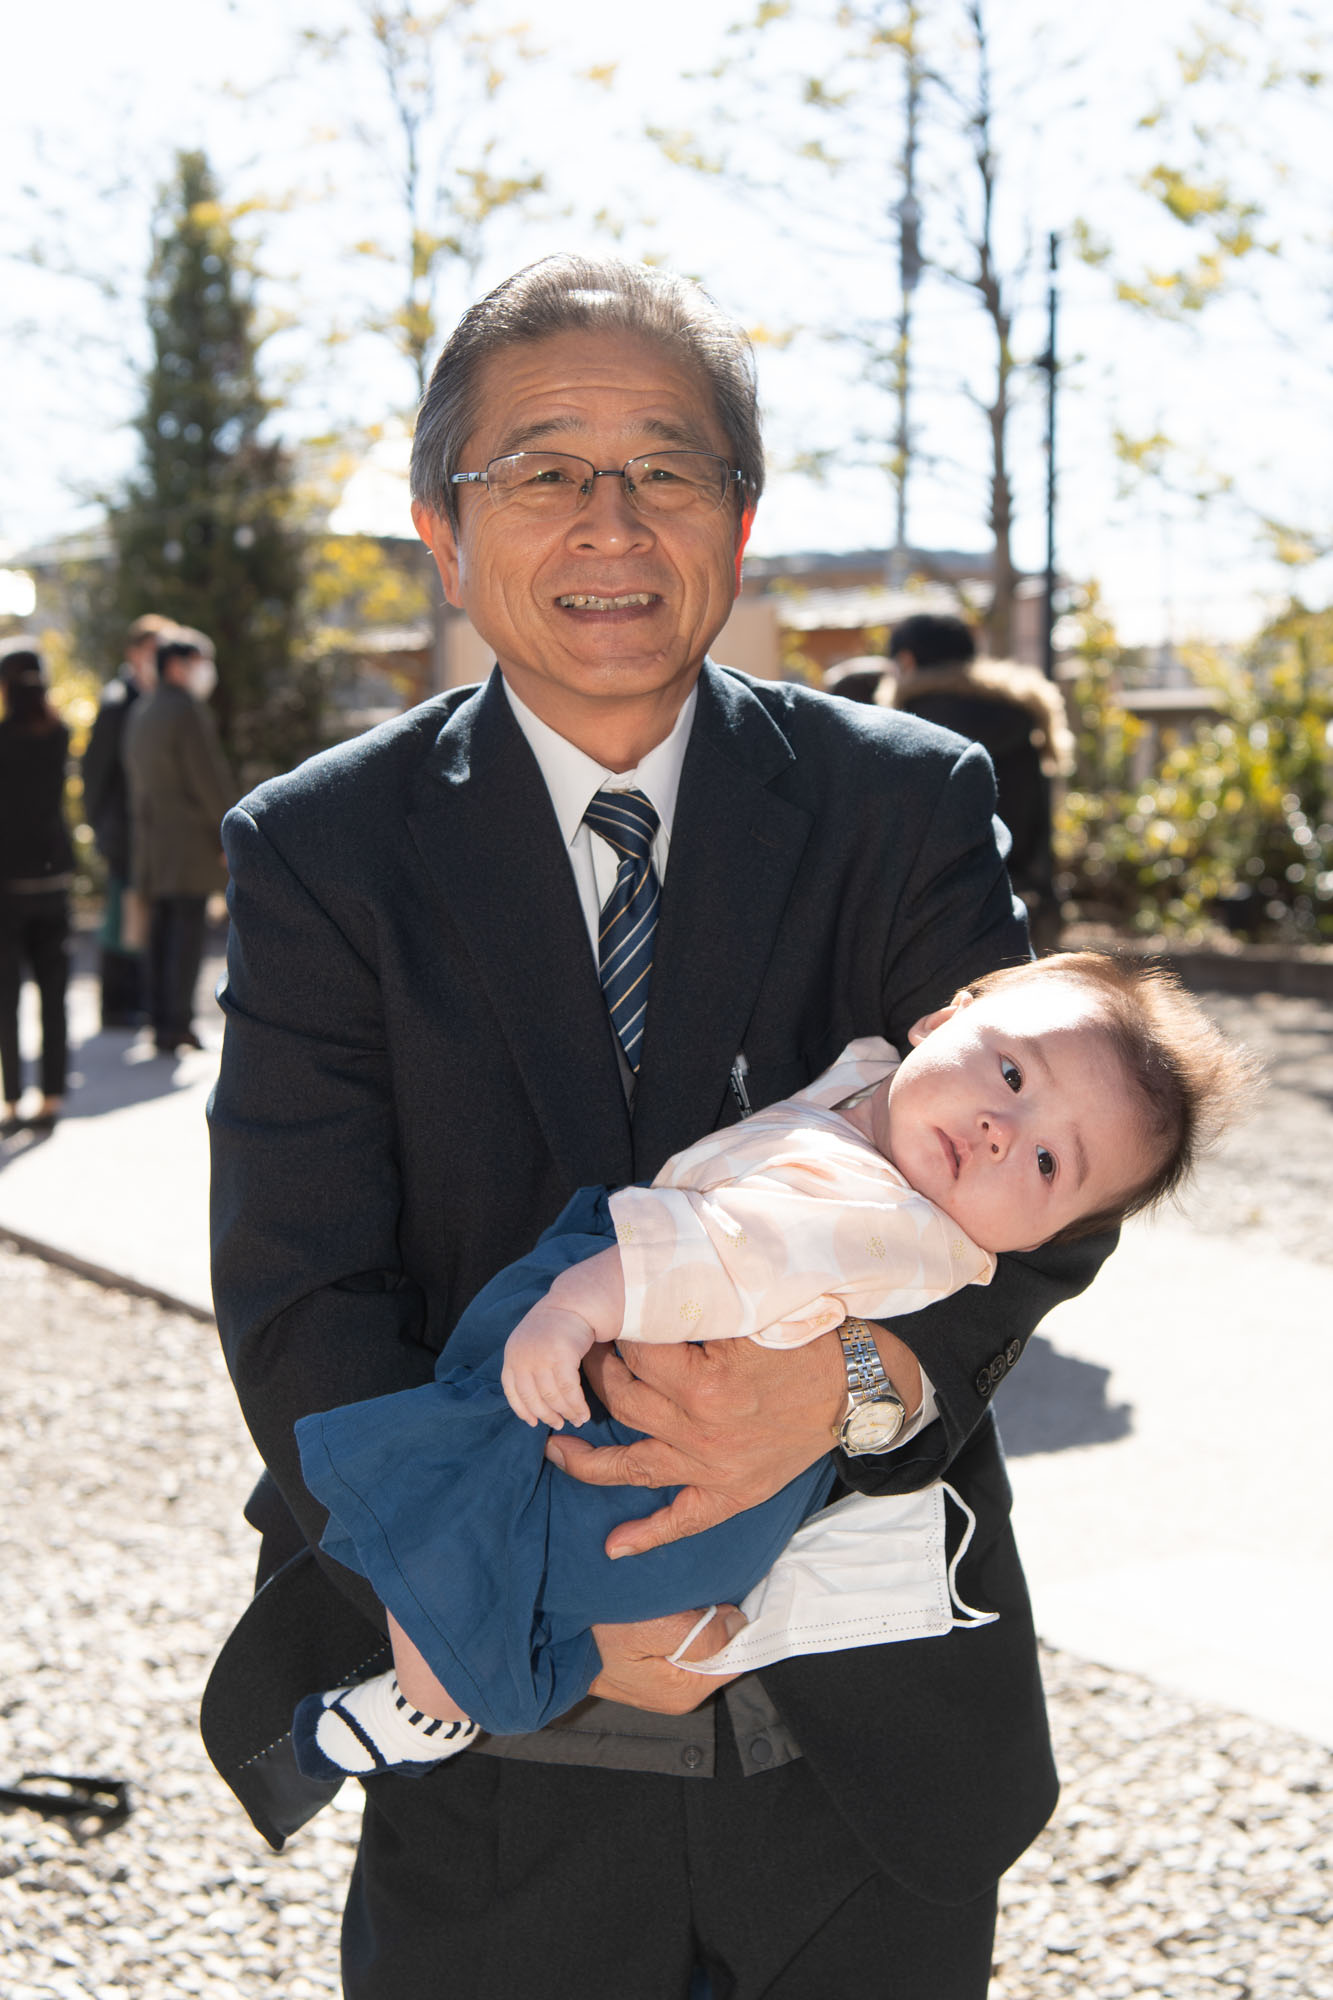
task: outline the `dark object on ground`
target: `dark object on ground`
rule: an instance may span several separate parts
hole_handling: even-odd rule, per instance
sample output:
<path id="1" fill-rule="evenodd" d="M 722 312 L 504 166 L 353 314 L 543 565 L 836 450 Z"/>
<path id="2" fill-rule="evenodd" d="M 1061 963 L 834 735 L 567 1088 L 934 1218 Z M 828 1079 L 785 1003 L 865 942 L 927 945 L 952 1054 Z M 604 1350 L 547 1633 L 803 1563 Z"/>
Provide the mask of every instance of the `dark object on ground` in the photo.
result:
<path id="1" fill-rule="evenodd" d="M 23 1772 L 15 1788 L 0 1787 L 0 1810 L 28 1809 L 45 1818 L 57 1818 L 75 1822 L 90 1820 L 99 1822 L 99 1830 L 106 1831 L 124 1822 L 132 1811 L 128 1781 L 95 1776 L 73 1775 L 49 1771 Z M 40 1784 L 64 1787 L 61 1791 L 29 1791 L 26 1787 Z"/>

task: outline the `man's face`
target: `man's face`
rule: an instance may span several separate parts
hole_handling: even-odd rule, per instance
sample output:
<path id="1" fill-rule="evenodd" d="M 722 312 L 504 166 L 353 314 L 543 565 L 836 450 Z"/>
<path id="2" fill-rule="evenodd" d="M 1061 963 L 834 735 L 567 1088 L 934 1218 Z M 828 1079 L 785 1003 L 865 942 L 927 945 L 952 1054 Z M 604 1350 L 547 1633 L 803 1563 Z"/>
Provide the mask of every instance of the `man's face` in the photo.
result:
<path id="1" fill-rule="evenodd" d="M 735 599 L 741 530 L 739 505 L 730 499 L 713 514 L 646 519 L 632 511 L 621 480 L 603 478 L 572 518 L 553 521 L 495 505 L 484 486 L 458 488 L 459 529 L 417 503 L 413 519 L 435 556 L 449 601 L 467 611 L 520 699 L 573 742 L 629 709 L 669 729 Z M 702 450 L 735 462 L 705 381 L 655 343 L 634 335 L 569 333 L 510 347 L 491 357 L 480 374 L 480 420 L 457 470 L 480 471 L 495 457 L 527 449 L 576 454 L 599 468 L 618 468 L 635 455 L 672 448 Z"/>
<path id="2" fill-rule="evenodd" d="M 1114 1205 L 1150 1167 L 1143 1129 L 1128 1080 L 1105 1032 L 1094 996 L 1077 980 L 1054 976 L 1018 983 L 926 1018 L 912 1030 L 913 1048 L 873 1108 L 874 1136 L 912 1186 L 935 1202 L 981 1247 L 996 1252 L 1034 1247 L 1083 1217 Z"/>

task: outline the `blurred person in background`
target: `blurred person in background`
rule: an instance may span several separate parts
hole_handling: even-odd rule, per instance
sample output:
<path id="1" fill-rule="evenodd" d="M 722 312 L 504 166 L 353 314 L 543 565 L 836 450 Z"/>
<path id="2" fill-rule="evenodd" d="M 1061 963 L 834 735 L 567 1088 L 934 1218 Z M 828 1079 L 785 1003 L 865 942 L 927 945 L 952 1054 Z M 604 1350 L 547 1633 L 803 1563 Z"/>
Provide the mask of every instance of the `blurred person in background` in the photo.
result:
<path id="1" fill-rule="evenodd" d="M 886 679 L 883 657 L 872 655 L 860 655 L 837 663 L 824 671 L 820 682 L 823 692 L 866 704 L 876 702 Z"/>
<path id="2" fill-rule="evenodd" d="M 207 899 L 226 883 L 219 824 L 237 795 L 208 701 L 218 679 L 210 642 L 200 633 L 178 627 L 159 640 L 156 651 L 157 682 L 152 692 L 134 705 L 126 727 L 123 752 L 131 810 L 132 885 L 148 904 L 147 1001 L 157 1051 L 164 1054 L 203 1047 L 193 1024 L 194 993 L 203 954 Z"/>
<path id="3" fill-rule="evenodd" d="M 890 634 L 888 653 L 896 678 L 886 677 L 877 699 L 980 743 L 990 755 L 997 783 L 997 813 L 1011 835 L 1008 872 L 1014 888 L 1027 907 L 1032 943 L 1038 953 L 1057 948 L 1060 931 L 1059 905 L 1055 894 L 1052 836 L 1052 779 L 1071 770 L 1073 742 L 1059 688 L 1036 668 L 1011 660 L 977 659 L 974 635 L 961 618 L 919 613 L 899 623 Z"/>
<path id="4" fill-rule="evenodd" d="M 22 1082 L 19 1037 L 19 999 L 25 965 L 38 985 L 41 1008 L 40 1106 L 28 1123 L 33 1130 L 51 1129 L 61 1108 L 68 1073 L 66 1011 L 68 911 L 74 856 L 62 805 L 70 734 L 50 704 L 40 656 L 34 651 L 16 648 L 0 659 L 3 717 L 0 721 L 0 1071 L 4 1100 L 3 1129 L 6 1136 L 18 1128 Z"/>
<path id="5" fill-rule="evenodd" d="M 174 627 L 170 619 L 151 612 L 135 619 L 128 629 L 121 666 L 105 687 L 81 765 L 85 816 L 107 868 L 106 906 L 100 940 L 101 1022 L 103 1028 L 138 1027 L 144 1018 L 142 943 L 131 914 L 130 810 L 123 756 L 124 733 L 133 704 L 156 683 L 156 646 Z"/>

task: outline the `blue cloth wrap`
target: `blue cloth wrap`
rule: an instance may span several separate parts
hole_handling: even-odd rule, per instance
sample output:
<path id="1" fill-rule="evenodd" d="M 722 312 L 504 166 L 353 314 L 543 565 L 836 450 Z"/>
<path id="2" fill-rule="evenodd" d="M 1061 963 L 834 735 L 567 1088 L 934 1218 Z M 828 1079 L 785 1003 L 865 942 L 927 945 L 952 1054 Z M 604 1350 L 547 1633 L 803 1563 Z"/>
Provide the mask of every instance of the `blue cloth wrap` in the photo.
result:
<path id="1" fill-rule="evenodd" d="M 741 1599 L 766 1572 L 803 1519 L 823 1504 L 834 1480 L 831 1458 L 824 1458 L 768 1501 L 698 1535 L 612 1563 L 604 1554 L 605 1537 L 618 1522 L 654 1513 L 680 1490 L 585 1486 L 545 1461 L 546 1427 L 530 1427 L 512 1414 L 499 1383 L 507 1335 L 560 1271 L 615 1242 L 606 1191 L 586 1188 L 575 1195 L 530 1255 L 500 1272 L 473 1300 L 447 1343 L 434 1383 L 306 1417 L 295 1426 L 305 1480 L 331 1516 L 321 1545 L 335 1560 L 361 1573 L 412 1638 L 455 1701 L 489 1733 L 534 1731 L 584 1698 L 602 1663 L 589 1628 L 594 1622 L 629 1622 Z M 572 1433 L 597 1446 L 632 1443 L 640 1434 L 611 1419 L 591 1395 L 592 1420 Z"/>

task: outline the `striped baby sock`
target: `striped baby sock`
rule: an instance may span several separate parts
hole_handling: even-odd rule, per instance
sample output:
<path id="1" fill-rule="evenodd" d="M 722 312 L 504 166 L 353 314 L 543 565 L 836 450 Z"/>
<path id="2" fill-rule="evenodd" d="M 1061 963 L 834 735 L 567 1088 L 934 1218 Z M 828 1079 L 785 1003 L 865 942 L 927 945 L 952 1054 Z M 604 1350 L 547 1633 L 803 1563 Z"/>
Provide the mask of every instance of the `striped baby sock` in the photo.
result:
<path id="1" fill-rule="evenodd" d="M 396 1673 L 388 1671 L 362 1683 L 309 1696 L 298 1705 L 293 1721 L 293 1741 L 298 1767 L 307 1777 L 330 1778 L 388 1770 L 423 1770 L 469 1746 L 479 1732 L 471 1721 L 444 1722 L 415 1708 L 400 1691 Z"/>

